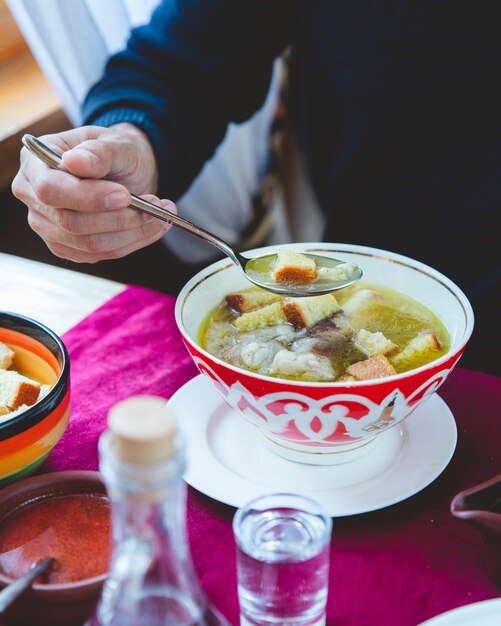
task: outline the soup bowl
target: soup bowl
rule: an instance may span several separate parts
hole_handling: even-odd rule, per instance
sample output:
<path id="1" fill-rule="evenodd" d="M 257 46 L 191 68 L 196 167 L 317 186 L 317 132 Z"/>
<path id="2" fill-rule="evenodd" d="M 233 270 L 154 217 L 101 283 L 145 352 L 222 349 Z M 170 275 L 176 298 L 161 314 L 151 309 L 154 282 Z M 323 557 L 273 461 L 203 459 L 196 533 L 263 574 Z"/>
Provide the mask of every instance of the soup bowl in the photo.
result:
<path id="1" fill-rule="evenodd" d="M 67 426 L 70 413 L 70 364 L 68 352 L 61 338 L 54 332 L 39 322 L 15 313 L 0 311 L 0 341 L 10 347 L 14 354 L 13 369 L 44 384 L 50 384 L 51 388 L 47 395 L 25 410 L 11 417 L 7 416 L 0 417 L 0 487 L 32 473 L 42 464 L 63 434 Z"/>
<path id="2" fill-rule="evenodd" d="M 97 576 L 72 582 L 53 584 L 43 584 L 37 581 L 18 600 L 13 603 L 2 617 L 4 626 L 24 626 L 34 624 L 45 624 L 53 626 L 82 626 L 92 614 L 107 576 L 107 567 L 105 572 Z M 18 514 L 27 506 L 49 502 L 55 498 L 84 495 L 106 498 L 106 489 L 98 471 L 62 471 L 33 476 L 20 480 L 0 491 L 0 530 L 11 516 Z M 80 527 L 77 515 L 72 526 L 74 535 L 64 540 L 73 552 L 73 556 L 80 553 L 82 562 L 90 557 L 82 549 L 82 541 L 93 539 L 96 546 L 105 554 L 111 549 L 106 538 L 97 533 L 90 535 L 88 527 L 84 532 Z M 4 572 L 2 566 L 5 555 L 0 553 L 0 590 L 12 583 L 12 579 Z M 40 537 L 32 534 L 34 530 L 26 528 L 24 531 L 38 549 L 43 550 L 44 542 Z M 42 551 L 37 555 L 40 559 L 51 556 Z M 24 548 L 20 545 L 19 552 Z"/>
<path id="3" fill-rule="evenodd" d="M 474 317 L 470 303 L 460 288 L 444 275 L 423 263 L 389 251 L 357 245 L 326 243 L 297 243 L 265 247 L 246 252 L 249 256 L 274 253 L 288 248 L 330 256 L 362 267 L 364 283 L 392 289 L 411 297 L 427 307 L 444 325 L 451 340 L 447 352 L 432 362 L 403 373 L 366 381 L 311 382 L 288 380 L 258 374 L 228 363 L 207 352 L 200 346 L 200 333 L 207 315 L 228 294 L 252 286 L 234 264 L 225 260 L 214 263 L 197 274 L 187 283 L 178 296 L 175 309 L 176 321 L 184 342 L 200 372 L 212 380 L 216 389 L 237 415 L 256 426 L 261 432 L 268 447 L 287 459 L 312 464 L 336 464 L 356 459 L 369 451 L 381 433 L 400 424 L 440 388 L 457 363 L 473 331 Z"/>

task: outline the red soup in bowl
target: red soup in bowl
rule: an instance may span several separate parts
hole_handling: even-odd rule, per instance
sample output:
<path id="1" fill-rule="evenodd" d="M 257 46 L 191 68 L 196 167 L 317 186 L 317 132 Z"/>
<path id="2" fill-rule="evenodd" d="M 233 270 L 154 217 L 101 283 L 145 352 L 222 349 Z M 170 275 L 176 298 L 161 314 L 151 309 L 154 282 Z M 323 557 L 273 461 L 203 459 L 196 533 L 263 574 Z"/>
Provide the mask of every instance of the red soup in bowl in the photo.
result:
<path id="1" fill-rule="evenodd" d="M 38 579 L 29 591 L 13 605 L 4 618 L 6 626 L 35 623 L 70 626 L 81 626 L 92 613 L 107 575 L 111 548 L 111 508 L 99 472 L 75 472 L 69 471 L 36 476 L 11 485 L 0 492 L 0 588 L 22 575 L 38 562 L 48 557 L 56 558 L 51 569 Z"/>
<path id="2" fill-rule="evenodd" d="M 54 566 L 37 582 L 43 584 L 57 584 L 72 583 L 99 576 L 107 571 L 110 551 L 102 548 L 110 545 L 110 506 L 107 497 L 97 494 L 70 494 L 41 498 L 23 506 L 8 517 L 0 526 L 0 570 L 5 575 L 12 578 L 18 578 L 30 569 L 32 565 L 49 556 L 55 558 Z"/>

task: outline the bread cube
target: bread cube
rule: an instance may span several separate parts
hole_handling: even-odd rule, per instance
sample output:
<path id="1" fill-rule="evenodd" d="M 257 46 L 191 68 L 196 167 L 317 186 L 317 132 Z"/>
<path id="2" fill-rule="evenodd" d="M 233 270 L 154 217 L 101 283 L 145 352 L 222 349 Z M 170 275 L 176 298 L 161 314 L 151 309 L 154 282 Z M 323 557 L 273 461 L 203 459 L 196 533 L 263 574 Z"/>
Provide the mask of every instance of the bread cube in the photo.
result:
<path id="1" fill-rule="evenodd" d="M 23 405 L 32 405 L 38 400 L 40 392 L 40 384 L 14 371 L 8 370 L 0 370 L 0 405 L 9 407 L 13 411 Z"/>
<path id="2" fill-rule="evenodd" d="M 353 376 L 346 373 L 345 373 L 334 380 L 337 382 L 355 382 L 359 379 L 357 379 Z"/>
<path id="3" fill-rule="evenodd" d="M 371 332 L 361 328 L 353 337 L 353 342 L 357 348 L 370 357 L 380 354 L 387 356 L 394 353 L 398 350 L 398 345 L 385 337 L 383 333 L 379 332 Z"/>
<path id="4" fill-rule="evenodd" d="M 260 308 L 252 310 L 233 320 L 232 324 L 242 331 L 249 331 L 268 326 L 271 326 L 284 323 L 286 320 L 282 307 L 282 301 L 278 301 Z"/>
<path id="5" fill-rule="evenodd" d="M 15 355 L 13 351 L 4 343 L 0 341 L 0 369 L 4 369 L 6 370 L 10 368 L 12 364 Z"/>
<path id="6" fill-rule="evenodd" d="M 225 297 L 225 299 L 227 306 L 240 315 L 257 308 L 260 308 L 277 301 L 283 297 L 278 294 L 275 294 L 271 292 L 263 290 L 252 290 L 252 291 L 229 294 Z"/>
<path id="7" fill-rule="evenodd" d="M 392 364 L 396 367 L 402 367 L 410 361 L 419 363 L 427 361 L 434 355 L 438 355 L 442 348 L 440 341 L 434 332 L 430 330 L 426 330 L 420 332 L 417 336 L 412 339 L 403 350 L 391 358 Z"/>
<path id="8" fill-rule="evenodd" d="M 357 380 L 368 380 L 377 378 L 390 376 L 396 374 L 397 372 L 384 355 L 376 355 L 366 360 L 360 361 L 349 366 L 345 373 L 352 376 Z"/>
<path id="9" fill-rule="evenodd" d="M 307 284 L 312 282 L 317 276 L 315 261 L 309 257 L 296 251 L 283 251 L 278 253 L 272 271 L 272 277 L 275 282 L 283 284 Z"/>
<path id="10" fill-rule="evenodd" d="M 297 329 L 304 328 L 308 328 L 325 318 L 329 317 L 337 311 L 340 307 L 335 297 L 331 294 L 326 294 L 322 295 L 302 298 L 286 298 L 282 303 L 283 311 L 288 322 L 292 324 Z"/>

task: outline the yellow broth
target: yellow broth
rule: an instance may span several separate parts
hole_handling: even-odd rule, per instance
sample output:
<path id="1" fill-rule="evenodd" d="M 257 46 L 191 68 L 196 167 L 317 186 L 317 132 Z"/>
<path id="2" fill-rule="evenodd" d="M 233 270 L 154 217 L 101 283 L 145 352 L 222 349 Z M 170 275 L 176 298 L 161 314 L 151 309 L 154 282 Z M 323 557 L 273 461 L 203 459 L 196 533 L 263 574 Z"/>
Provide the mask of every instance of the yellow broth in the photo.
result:
<path id="1" fill-rule="evenodd" d="M 418 354 L 402 363 L 393 364 L 397 373 L 411 370 L 438 358 L 447 352 L 450 346 L 449 334 L 441 320 L 425 306 L 413 298 L 389 288 L 359 282 L 359 283 L 336 292 L 335 297 L 341 308 L 358 290 L 369 289 L 382 296 L 381 301 L 372 303 L 368 308 L 349 316 L 349 322 L 353 332 L 363 329 L 373 333 L 380 332 L 387 338 L 402 349 L 422 331 L 430 330 L 435 333 L 441 345 L 441 350 L 431 355 Z M 226 360 L 224 356 L 225 352 L 240 341 L 244 340 L 248 332 L 242 332 L 231 323 L 238 315 L 227 306 L 225 299 L 205 317 L 200 331 L 199 340 L 200 346 L 216 357 Z M 350 365 L 369 357 L 350 340 L 346 344 L 346 349 L 329 357 L 338 376 L 342 375 Z M 254 371 L 274 377 L 295 380 L 317 380 L 307 375 L 290 375 L 282 373 L 264 372 L 252 367 L 243 367 L 250 371 Z M 256 292 L 255 288 L 240 291 L 240 293 Z M 296 336 L 300 337 L 306 331 L 299 331 Z M 388 360 L 392 364 L 392 356 L 388 356 Z M 251 332 L 258 335 L 259 329 Z M 336 324 L 336 313 L 332 319 Z M 346 333 L 350 338 L 353 333 Z"/>

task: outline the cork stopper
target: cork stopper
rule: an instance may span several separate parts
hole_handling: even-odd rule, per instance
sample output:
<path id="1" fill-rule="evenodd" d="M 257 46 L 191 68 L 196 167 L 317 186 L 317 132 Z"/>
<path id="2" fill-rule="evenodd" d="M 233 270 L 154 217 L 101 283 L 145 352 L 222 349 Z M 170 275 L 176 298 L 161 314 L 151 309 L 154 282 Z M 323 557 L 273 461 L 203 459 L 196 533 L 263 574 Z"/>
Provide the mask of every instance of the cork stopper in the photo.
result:
<path id="1" fill-rule="evenodd" d="M 168 460 L 174 452 L 174 438 L 176 431 L 176 419 L 174 414 L 167 404 L 165 399 L 153 396 L 135 396 L 117 403 L 110 411 L 108 417 L 108 426 L 111 433 L 115 451 L 121 460 L 126 463 L 142 465 L 151 465 L 161 463 Z"/>

